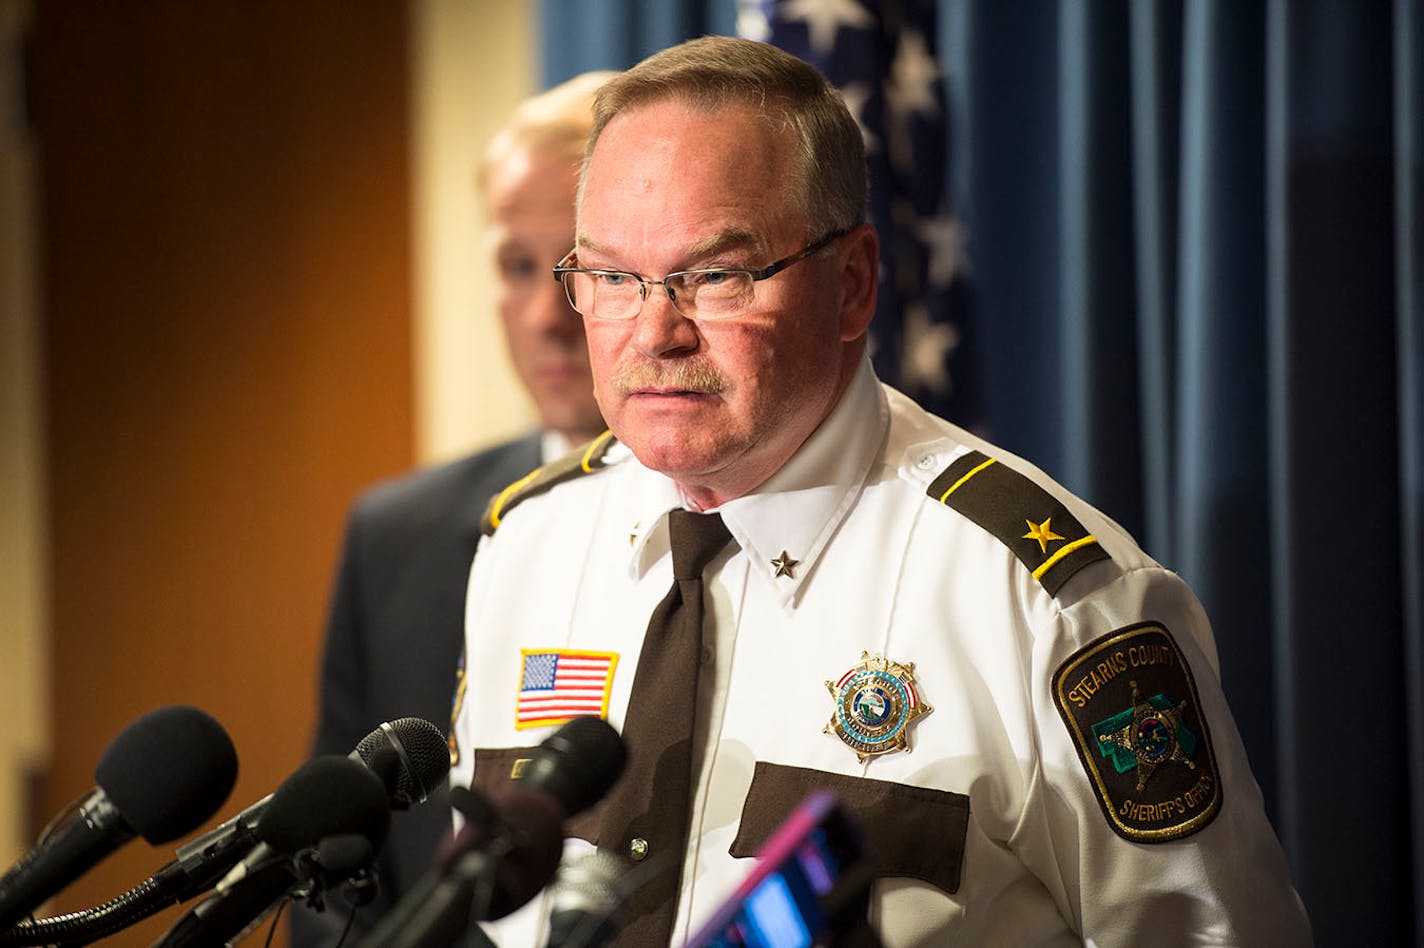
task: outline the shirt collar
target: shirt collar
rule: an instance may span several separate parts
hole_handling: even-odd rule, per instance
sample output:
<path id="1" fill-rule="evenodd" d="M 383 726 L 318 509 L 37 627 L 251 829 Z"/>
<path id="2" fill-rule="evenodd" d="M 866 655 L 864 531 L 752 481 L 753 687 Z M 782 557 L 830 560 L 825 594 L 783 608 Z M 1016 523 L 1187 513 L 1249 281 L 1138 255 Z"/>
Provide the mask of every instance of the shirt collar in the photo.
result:
<path id="1" fill-rule="evenodd" d="M 757 489 L 718 508 L 742 551 L 749 557 L 752 573 L 766 581 L 783 604 L 792 603 L 811 574 L 824 548 L 858 496 L 883 445 L 890 419 L 886 399 L 866 356 L 833 411 L 783 467 Z M 634 524 L 630 524 L 631 573 L 639 576 L 667 552 L 666 529 L 659 529 L 668 510 L 685 505 L 671 478 L 649 470 L 629 458 L 637 468 L 630 480 Z"/>
<path id="2" fill-rule="evenodd" d="M 544 429 L 541 433 L 540 444 L 541 464 L 548 464 L 563 457 L 577 447 L 571 440 L 560 433 L 551 429 Z"/>

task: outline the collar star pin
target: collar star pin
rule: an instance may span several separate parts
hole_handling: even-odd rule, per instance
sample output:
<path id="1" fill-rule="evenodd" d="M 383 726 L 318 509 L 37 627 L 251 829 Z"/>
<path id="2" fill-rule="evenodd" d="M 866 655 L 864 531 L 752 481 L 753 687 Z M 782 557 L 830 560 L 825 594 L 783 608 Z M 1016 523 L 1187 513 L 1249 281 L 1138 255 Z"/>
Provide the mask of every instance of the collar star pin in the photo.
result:
<path id="1" fill-rule="evenodd" d="M 785 577 L 795 579 L 794 568 L 799 565 L 800 561 L 790 557 L 787 551 L 783 550 L 779 557 L 771 559 L 770 563 L 774 570 L 774 578 Z"/>
<path id="2" fill-rule="evenodd" d="M 823 732 L 835 735 L 856 753 L 859 762 L 863 763 L 871 757 L 899 750 L 912 751 L 908 739 L 909 726 L 919 717 L 932 711 L 930 706 L 920 701 L 915 684 L 913 663 L 898 663 L 863 652 L 860 661 L 835 682 L 824 682 L 835 701 L 835 712 Z"/>

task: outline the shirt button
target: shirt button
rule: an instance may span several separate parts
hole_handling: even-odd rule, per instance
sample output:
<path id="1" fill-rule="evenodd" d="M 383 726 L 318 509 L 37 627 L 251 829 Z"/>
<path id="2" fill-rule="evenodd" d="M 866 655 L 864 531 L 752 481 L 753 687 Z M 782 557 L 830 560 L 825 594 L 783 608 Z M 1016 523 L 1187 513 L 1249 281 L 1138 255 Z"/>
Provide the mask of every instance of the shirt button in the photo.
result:
<path id="1" fill-rule="evenodd" d="M 701 652 L 701 658 L 702 664 L 707 665 L 712 663 L 714 654 L 711 646 L 703 645 Z"/>
<path id="2" fill-rule="evenodd" d="M 635 861 L 641 861 L 647 857 L 649 850 L 649 845 L 647 839 L 636 837 L 630 841 L 628 849 L 630 858 Z"/>
<path id="3" fill-rule="evenodd" d="M 935 456 L 932 454 L 928 454 L 921 456 L 917 462 L 917 466 L 923 470 L 927 470 L 931 468 L 935 465 Z"/>

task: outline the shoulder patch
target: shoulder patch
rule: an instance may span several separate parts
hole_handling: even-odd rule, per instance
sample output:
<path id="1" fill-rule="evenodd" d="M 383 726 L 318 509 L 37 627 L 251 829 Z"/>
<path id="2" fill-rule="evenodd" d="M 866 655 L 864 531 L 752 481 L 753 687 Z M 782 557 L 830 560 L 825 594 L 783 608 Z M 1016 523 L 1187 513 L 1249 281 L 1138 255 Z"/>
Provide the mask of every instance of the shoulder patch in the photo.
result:
<path id="1" fill-rule="evenodd" d="M 616 441 L 611 431 L 605 431 L 602 435 L 559 459 L 536 469 L 503 489 L 489 501 L 481 521 L 481 532 L 487 536 L 493 535 L 508 512 L 525 500 L 549 490 L 558 484 L 593 472 L 605 466 L 605 457 Z"/>
<path id="2" fill-rule="evenodd" d="M 1183 838 L 1209 825 L 1222 806 L 1222 788 L 1207 725 L 1202 714 L 1194 678 L 1171 634 L 1159 623 L 1143 622 L 1111 632 L 1080 648 L 1059 667 L 1052 680 L 1054 702 L 1075 743 L 1075 747 L 1109 825 L 1120 836 L 1133 842 L 1156 843 Z"/>
<path id="3" fill-rule="evenodd" d="M 1030 571 L 1051 597 L 1055 595 L 1074 573 L 1090 563 L 1110 557 L 1058 499 L 1025 476 L 978 451 L 972 451 L 953 462 L 928 486 L 927 495 L 959 512 L 1000 540 Z"/>

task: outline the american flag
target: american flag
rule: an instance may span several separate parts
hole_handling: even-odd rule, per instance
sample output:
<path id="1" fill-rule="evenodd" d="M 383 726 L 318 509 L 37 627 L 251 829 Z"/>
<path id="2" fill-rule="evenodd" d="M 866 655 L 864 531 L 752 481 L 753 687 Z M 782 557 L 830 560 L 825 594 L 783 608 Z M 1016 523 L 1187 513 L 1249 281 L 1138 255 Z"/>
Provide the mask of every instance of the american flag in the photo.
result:
<path id="1" fill-rule="evenodd" d="M 862 129 L 869 171 L 871 216 L 882 241 L 880 293 L 869 342 L 877 374 L 934 412 L 971 428 L 982 422 L 967 346 L 968 278 L 965 232 L 952 208 L 947 185 L 948 140 L 944 70 L 937 56 L 937 14 L 933 0 L 742 0 L 738 27 L 744 36 L 769 42 L 815 65 L 839 90 Z"/>
<path id="2" fill-rule="evenodd" d="M 606 719 L 612 679 L 618 654 L 569 650 L 521 650 L 521 680 L 516 709 L 516 728 L 522 729 L 550 725 L 559 725 L 577 716 L 594 715 Z"/>

